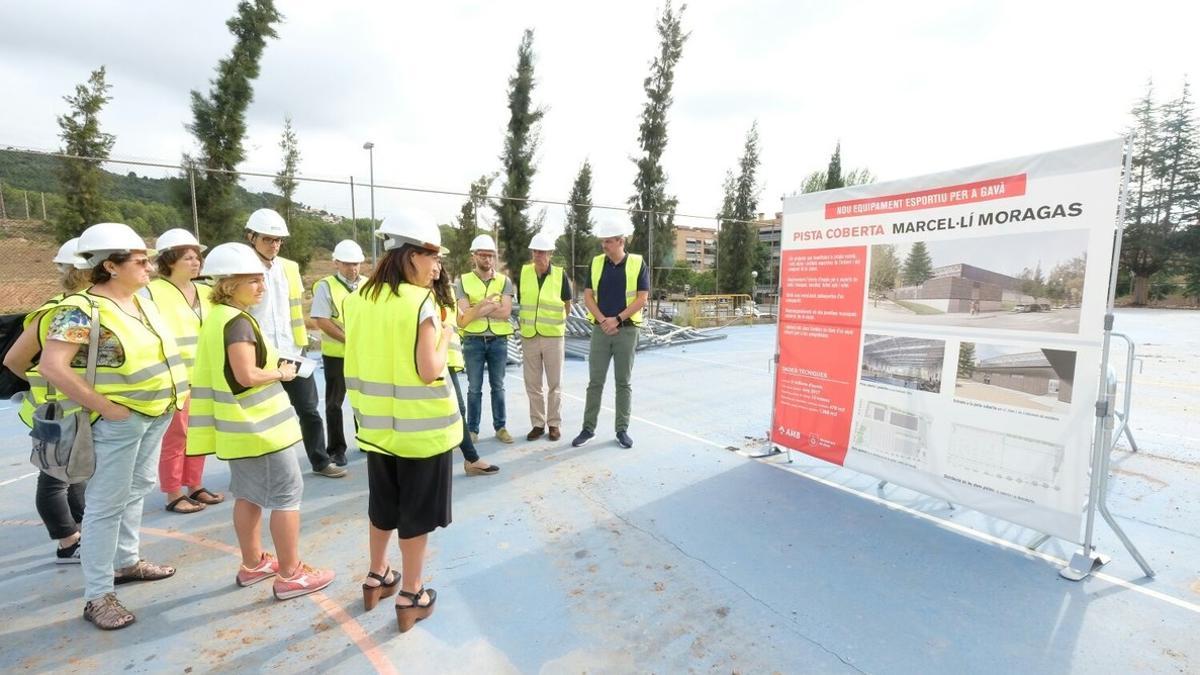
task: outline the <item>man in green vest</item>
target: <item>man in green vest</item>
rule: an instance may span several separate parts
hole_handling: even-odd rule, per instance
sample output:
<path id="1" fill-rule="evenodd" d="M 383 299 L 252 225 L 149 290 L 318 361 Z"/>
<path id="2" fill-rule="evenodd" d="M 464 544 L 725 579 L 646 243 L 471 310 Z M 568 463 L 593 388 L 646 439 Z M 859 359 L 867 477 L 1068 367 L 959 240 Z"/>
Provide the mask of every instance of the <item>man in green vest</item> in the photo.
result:
<path id="1" fill-rule="evenodd" d="M 460 276 L 455 283 L 455 295 L 459 309 L 458 325 L 462 330 L 463 353 L 468 377 L 467 426 L 473 441 L 477 440 L 481 418 L 482 388 L 485 369 L 490 386 L 492 420 L 497 439 L 505 443 L 513 443 L 513 438 L 506 428 L 506 415 L 504 381 L 507 358 L 507 339 L 514 332 L 510 319 L 514 293 L 512 281 L 496 271 L 497 259 L 497 248 L 491 236 L 481 233 L 471 243 L 473 270 Z"/>
<path id="2" fill-rule="evenodd" d="M 540 438 L 548 430 L 548 440 L 555 441 L 561 437 L 561 394 L 560 385 L 564 360 L 565 338 L 565 319 L 569 312 L 572 296 L 570 284 L 562 268 L 551 265 L 550 258 L 555 246 L 555 237 L 540 232 L 531 239 L 532 262 L 522 267 L 517 289 L 525 387 L 529 403 L 531 430 L 526 437 L 530 441 Z M 544 396 L 543 378 L 547 386 Z"/>
<path id="3" fill-rule="evenodd" d="M 623 222 L 608 221 L 598 224 L 595 235 L 601 239 L 604 252 L 593 259 L 585 280 L 584 301 L 593 323 L 589 354 L 589 377 L 582 430 L 572 442 L 573 447 L 583 446 L 594 437 L 610 360 L 614 364 L 615 394 L 615 428 L 617 441 L 623 448 L 631 448 L 634 442 L 628 433 L 631 411 L 632 392 L 631 379 L 634 355 L 643 318 L 642 309 L 649 297 L 649 269 L 640 255 L 625 253 L 625 237 L 629 230 Z"/>
<path id="4" fill-rule="evenodd" d="M 342 408 L 346 395 L 346 386 L 343 367 L 345 344 L 343 301 L 366 279 L 360 275 L 360 266 L 366 258 L 361 248 L 354 240 L 343 240 L 336 245 L 332 253 L 337 273 L 318 280 L 313 287 L 313 301 L 309 313 L 322 332 L 321 349 L 325 378 L 325 415 L 327 446 L 327 454 L 338 467 L 346 466 L 347 444 L 344 429 Z"/>

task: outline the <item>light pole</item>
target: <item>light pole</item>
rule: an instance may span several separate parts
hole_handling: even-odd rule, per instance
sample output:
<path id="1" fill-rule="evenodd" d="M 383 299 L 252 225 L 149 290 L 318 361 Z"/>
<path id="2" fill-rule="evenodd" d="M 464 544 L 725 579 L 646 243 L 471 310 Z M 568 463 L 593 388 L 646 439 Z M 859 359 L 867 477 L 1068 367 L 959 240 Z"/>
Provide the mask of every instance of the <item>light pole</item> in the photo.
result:
<path id="1" fill-rule="evenodd" d="M 373 153 L 374 143 L 369 141 L 364 143 L 362 147 L 369 152 L 370 209 L 371 227 L 372 257 L 372 261 L 373 267 L 377 265 L 377 238 L 375 235 L 376 224 L 375 223 L 374 198 L 373 159 Z"/>

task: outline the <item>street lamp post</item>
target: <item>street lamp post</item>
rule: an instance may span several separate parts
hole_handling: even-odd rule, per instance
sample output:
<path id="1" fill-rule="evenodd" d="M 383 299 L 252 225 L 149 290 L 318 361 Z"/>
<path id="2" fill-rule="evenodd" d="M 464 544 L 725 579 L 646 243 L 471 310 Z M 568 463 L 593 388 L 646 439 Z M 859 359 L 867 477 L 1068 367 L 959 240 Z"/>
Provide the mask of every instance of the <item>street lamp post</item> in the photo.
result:
<path id="1" fill-rule="evenodd" d="M 369 154 L 370 207 L 371 229 L 372 255 L 372 261 L 373 267 L 377 265 L 377 238 L 375 235 L 376 224 L 375 224 L 373 162 L 373 153 L 374 143 L 369 141 L 363 144 L 363 149 L 368 150 Z"/>

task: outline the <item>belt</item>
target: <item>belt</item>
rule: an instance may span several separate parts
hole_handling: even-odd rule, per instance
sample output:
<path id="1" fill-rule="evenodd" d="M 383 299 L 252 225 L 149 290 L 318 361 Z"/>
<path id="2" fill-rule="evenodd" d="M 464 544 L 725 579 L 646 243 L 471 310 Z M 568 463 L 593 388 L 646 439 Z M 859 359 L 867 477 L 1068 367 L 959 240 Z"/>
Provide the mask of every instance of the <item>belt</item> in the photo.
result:
<path id="1" fill-rule="evenodd" d="M 486 335 L 464 335 L 462 340 L 479 340 L 488 341 L 498 339 L 507 339 L 508 336 Z"/>
<path id="2" fill-rule="evenodd" d="M 620 322 L 620 326 L 625 327 L 636 327 L 637 324 L 634 323 L 632 319 L 625 319 Z"/>

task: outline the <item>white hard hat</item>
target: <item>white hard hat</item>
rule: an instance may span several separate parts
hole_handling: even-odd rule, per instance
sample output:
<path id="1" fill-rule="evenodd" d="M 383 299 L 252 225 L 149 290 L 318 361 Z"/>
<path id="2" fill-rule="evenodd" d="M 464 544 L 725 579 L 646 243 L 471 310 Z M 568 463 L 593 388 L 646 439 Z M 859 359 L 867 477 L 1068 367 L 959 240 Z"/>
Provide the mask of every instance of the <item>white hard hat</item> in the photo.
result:
<path id="1" fill-rule="evenodd" d="M 282 216 L 272 209 L 263 208 L 255 211 L 250 215 L 244 228 L 256 233 L 274 237 L 289 237 L 288 227 Z"/>
<path id="2" fill-rule="evenodd" d="M 201 252 L 206 251 L 208 247 L 200 244 L 194 235 L 188 230 L 181 228 L 172 228 L 162 233 L 156 241 L 155 247 L 159 253 L 172 248 L 181 247 L 196 247 Z"/>
<path id="3" fill-rule="evenodd" d="M 231 242 L 218 245 L 212 249 L 205 258 L 201 272 L 202 276 L 220 277 L 241 274 L 265 274 L 266 268 L 252 247 L 238 242 Z"/>
<path id="4" fill-rule="evenodd" d="M 347 239 L 339 242 L 333 250 L 332 255 L 333 260 L 345 263 L 361 263 L 365 260 L 365 256 L 359 244 L 352 240 Z"/>
<path id="5" fill-rule="evenodd" d="M 597 225 L 594 232 L 595 236 L 602 239 L 620 236 L 629 236 L 632 232 L 632 228 L 627 221 L 613 217 L 609 217 L 601 220 Z"/>
<path id="6" fill-rule="evenodd" d="M 480 234 L 473 239 L 470 245 L 471 252 L 483 250 L 497 252 L 498 250 L 492 237 L 487 234 Z"/>
<path id="7" fill-rule="evenodd" d="M 88 227 L 79 237 L 75 252 L 86 261 L 87 267 L 93 267 L 113 253 L 126 253 L 137 250 L 145 251 L 149 255 L 153 255 L 155 250 L 147 246 L 142 238 L 129 226 L 121 223 L 101 223 Z"/>
<path id="8" fill-rule="evenodd" d="M 72 238 L 62 244 L 59 249 L 52 262 L 58 265 L 65 266 L 73 266 L 80 269 L 87 269 L 89 266 L 86 260 L 76 254 L 79 238 Z"/>
<path id="9" fill-rule="evenodd" d="M 376 232 L 376 236 L 384 240 L 384 250 L 393 250 L 407 243 L 433 250 L 437 250 L 443 254 L 447 252 L 441 245 L 441 233 L 434 218 L 426 212 L 416 209 L 402 209 L 385 218 Z"/>
<path id="10" fill-rule="evenodd" d="M 530 241 L 529 248 L 532 251 L 551 251 L 555 250 L 555 245 L 556 237 L 544 232 L 537 232 Z"/>

